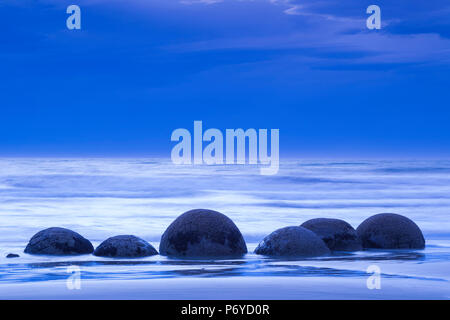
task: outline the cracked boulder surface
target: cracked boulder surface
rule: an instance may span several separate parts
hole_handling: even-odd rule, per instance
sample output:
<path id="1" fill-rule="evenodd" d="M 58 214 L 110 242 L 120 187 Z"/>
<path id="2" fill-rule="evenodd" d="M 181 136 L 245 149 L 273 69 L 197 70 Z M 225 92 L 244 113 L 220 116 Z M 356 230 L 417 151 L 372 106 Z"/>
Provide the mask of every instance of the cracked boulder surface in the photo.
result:
<path id="1" fill-rule="evenodd" d="M 162 236 L 159 249 L 161 255 L 180 257 L 204 258 L 211 257 L 235 257 L 244 255 L 247 251 L 246 244 L 241 233 L 232 220 L 223 214 L 216 211 L 204 209 L 196 209 L 184 213 L 172 222 Z"/>
<path id="2" fill-rule="evenodd" d="M 273 232 L 264 238 L 255 250 L 256 254 L 271 256 L 278 256 L 309 257 L 326 255 L 330 253 L 330 251 L 324 242 L 313 232 L 305 228 L 296 226 L 291 226 L 279 229 Z"/>
<path id="3" fill-rule="evenodd" d="M 90 241 L 86 239 L 79 234 L 71 230 L 57 227 L 53 227 L 41 231 L 35 234 L 31 239 L 23 252 L 30 254 L 43 255 L 73 255 L 88 254 L 92 253 L 94 249 Z"/>
<path id="4" fill-rule="evenodd" d="M 423 249 L 425 246 L 425 240 L 421 230 L 413 221 L 406 217 L 398 214 L 390 213 L 382 213 L 370 217 L 361 223 L 356 230 L 356 231 L 362 242 L 363 248 L 392 249 Z"/>
<path id="5" fill-rule="evenodd" d="M 325 218 L 316 218 L 304 222 L 301 226 L 310 230 L 320 237 L 331 251 L 357 251 L 362 250 L 361 242 L 354 228 L 347 222 L 339 219 Z"/>
<path id="6" fill-rule="evenodd" d="M 158 253 L 154 247 L 149 243 L 142 239 L 132 235 L 121 235 L 117 236 L 111 237 L 104 241 L 98 246 L 94 252 L 94 255 L 104 257 L 115 257 L 120 258 L 131 257 L 144 257 L 148 256 L 157 255 Z"/>

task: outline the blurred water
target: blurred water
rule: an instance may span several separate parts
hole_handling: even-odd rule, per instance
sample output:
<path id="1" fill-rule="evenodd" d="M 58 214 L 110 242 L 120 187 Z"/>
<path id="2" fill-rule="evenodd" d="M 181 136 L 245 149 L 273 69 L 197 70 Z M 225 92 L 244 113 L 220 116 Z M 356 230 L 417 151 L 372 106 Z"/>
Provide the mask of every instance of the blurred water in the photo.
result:
<path id="1" fill-rule="evenodd" d="M 166 278 L 207 277 L 344 277 L 365 280 L 367 266 L 373 263 L 382 266 L 382 273 L 388 278 L 411 279 L 427 284 L 437 282 L 448 288 L 450 260 L 450 161 L 286 161 L 280 164 L 280 172 L 274 176 L 261 176 L 256 166 L 173 166 L 170 161 L 161 159 L 0 159 L 0 285 L 67 279 L 67 265 L 76 264 L 82 267 L 84 279 L 98 280 L 107 279 L 128 280 Z M 263 237 L 277 228 L 292 225 L 299 225 L 306 220 L 317 217 L 332 217 L 344 219 L 355 227 L 366 218 L 379 212 L 393 212 L 405 215 L 415 221 L 424 232 L 427 243 L 427 249 L 416 251 L 366 251 L 313 259 L 293 260 L 275 260 L 261 257 L 250 253 L 242 259 L 219 261 L 180 261 L 158 256 L 135 260 L 104 259 L 89 255 L 77 257 L 43 257 L 26 255 L 22 252 L 30 237 L 39 230 L 53 226 L 67 227 L 80 233 L 96 245 L 109 236 L 121 234 L 133 234 L 148 240 L 157 248 L 160 237 L 166 228 L 179 214 L 194 208 L 207 208 L 219 211 L 230 217 L 241 230 L 251 251 Z M 22 256 L 16 259 L 6 259 L 5 255 L 11 252 L 18 253 Z"/>

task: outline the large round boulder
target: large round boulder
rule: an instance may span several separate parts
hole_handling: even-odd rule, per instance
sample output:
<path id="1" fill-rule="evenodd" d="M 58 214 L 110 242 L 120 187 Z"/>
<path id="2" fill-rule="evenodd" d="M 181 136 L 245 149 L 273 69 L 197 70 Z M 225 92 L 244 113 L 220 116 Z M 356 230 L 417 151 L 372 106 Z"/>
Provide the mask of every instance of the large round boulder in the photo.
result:
<path id="1" fill-rule="evenodd" d="M 196 209 L 184 213 L 171 223 L 162 236 L 159 249 L 161 255 L 181 257 L 224 257 L 241 256 L 247 252 L 246 244 L 241 233 L 233 221 L 226 216 L 218 212 L 204 209 Z"/>
<path id="2" fill-rule="evenodd" d="M 308 257 L 325 255 L 330 253 L 330 251 L 323 241 L 313 232 L 305 228 L 296 226 L 292 226 L 279 229 L 273 232 L 269 235 L 265 237 L 255 250 L 256 254 L 271 256 L 295 256 Z"/>
<path id="3" fill-rule="evenodd" d="M 110 237 L 101 243 L 94 251 L 94 255 L 104 257 L 115 257 L 120 258 L 131 257 L 129 258 L 138 257 L 143 257 L 150 256 L 158 254 L 158 253 L 154 247 L 146 241 L 142 239 L 132 235 L 120 235 L 118 236 Z"/>
<path id="4" fill-rule="evenodd" d="M 361 241 L 358 237 L 354 228 L 348 223 L 340 219 L 324 218 L 316 218 L 304 222 L 301 226 L 313 232 L 323 240 L 330 250 L 335 251 L 357 251 L 362 249 Z"/>
<path id="5" fill-rule="evenodd" d="M 389 213 L 382 213 L 370 217 L 361 223 L 358 227 L 356 231 L 362 242 L 364 248 L 397 249 L 423 249 L 425 246 L 425 240 L 420 229 L 413 221 L 406 217 L 397 214 Z"/>
<path id="6" fill-rule="evenodd" d="M 35 234 L 31 239 L 26 247 L 24 252 L 29 254 L 52 255 L 69 255 L 88 254 L 92 253 L 94 249 L 90 241 L 86 239 L 79 234 L 71 230 L 57 227 L 53 227 L 41 231 Z"/>

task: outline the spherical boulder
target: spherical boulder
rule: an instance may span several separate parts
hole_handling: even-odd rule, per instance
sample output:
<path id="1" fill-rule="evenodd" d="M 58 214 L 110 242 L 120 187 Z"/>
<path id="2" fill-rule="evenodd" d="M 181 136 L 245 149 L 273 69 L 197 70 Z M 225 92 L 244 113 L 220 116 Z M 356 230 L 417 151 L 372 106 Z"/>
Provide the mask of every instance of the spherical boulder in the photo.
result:
<path id="1" fill-rule="evenodd" d="M 24 252 L 29 254 L 52 255 L 71 255 L 88 254 L 92 253 L 94 249 L 90 241 L 86 239 L 79 234 L 71 230 L 57 227 L 53 227 L 41 231 L 35 234 L 31 239 L 26 247 Z"/>
<path id="2" fill-rule="evenodd" d="M 354 228 L 348 223 L 340 219 L 322 218 L 316 218 L 304 222 L 301 226 L 312 231 L 323 240 L 330 250 L 335 251 L 357 251 L 362 249 L 361 241 L 358 237 Z"/>
<path id="3" fill-rule="evenodd" d="M 121 235 L 117 236 L 111 237 L 104 241 L 95 249 L 94 254 L 95 256 L 124 258 L 127 257 L 144 257 L 148 256 L 157 255 L 158 253 L 154 247 L 146 241 L 142 239 L 132 235 Z"/>
<path id="4" fill-rule="evenodd" d="M 255 250 L 256 255 L 257 254 L 272 256 L 295 256 L 308 257 L 325 255 L 330 253 L 330 251 L 323 241 L 313 232 L 303 227 L 293 226 L 278 229 L 265 237 Z"/>
<path id="5" fill-rule="evenodd" d="M 425 246 L 425 240 L 420 229 L 413 221 L 406 217 L 397 214 L 389 213 L 382 213 L 370 217 L 361 223 L 358 227 L 356 231 L 362 242 L 364 248 L 397 249 L 423 249 Z"/>
<path id="6" fill-rule="evenodd" d="M 180 257 L 226 257 L 241 256 L 247 252 L 246 244 L 240 231 L 231 219 L 221 213 L 215 211 L 203 209 L 196 209 L 184 213 L 171 223 L 162 236 L 159 249 L 161 255 Z"/>

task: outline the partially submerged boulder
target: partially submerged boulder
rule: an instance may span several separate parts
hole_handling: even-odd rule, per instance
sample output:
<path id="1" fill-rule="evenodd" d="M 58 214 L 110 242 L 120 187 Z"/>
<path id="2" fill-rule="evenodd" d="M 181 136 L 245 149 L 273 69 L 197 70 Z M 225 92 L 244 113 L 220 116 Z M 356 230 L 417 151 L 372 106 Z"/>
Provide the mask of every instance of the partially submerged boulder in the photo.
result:
<path id="1" fill-rule="evenodd" d="M 257 254 L 272 256 L 295 256 L 308 257 L 325 255 L 330 253 L 330 251 L 323 241 L 313 232 L 303 227 L 293 226 L 277 229 L 269 235 L 265 237 L 255 250 L 256 255 Z"/>
<path id="2" fill-rule="evenodd" d="M 8 258 L 16 258 L 20 257 L 18 254 L 10 253 L 5 257 Z"/>
<path id="3" fill-rule="evenodd" d="M 175 220 L 167 229 L 162 236 L 159 249 L 161 255 L 181 257 L 226 257 L 241 256 L 247 252 L 246 244 L 240 231 L 231 219 L 221 213 L 212 210 L 200 209 L 196 209 L 184 213 Z"/>
<path id="4" fill-rule="evenodd" d="M 358 237 L 354 228 L 348 223 L 340 219 L 324 218 L 316 218 L 304 222 L 301 226 L 310 230 L 320 237 L 323 240 L 330 250 L 335 251 L 357 251 L 362 249 L 361 241 Z"/>
<path id="5" fill-rule="evenodd" d="M 24 252 L 29 254 L 48 255 L 71 255 L 88 254 L 92 253 L 94 249 L 90 241 L 86 239 L 79 234 L 71 230 L 57 227 L 53 227 L 41 231 L 35 234 L 31 239 L 26 247 Z"/>
<path id="6" fill-rule="evenodd" d="M 401 215 L 390 213 L 382 213 L 370 217 L 361 223 L 358 227 L 356 231 L 362 242 L 364 248 L 397 249 L 423 249 L 425 246 L 425 240 L 419 227 L 410 219 Z"/>
<path id="7" fill-rule="evenodd" d="M 117 236 L 111 237 L 104 241 L 98 246 L 94 252 L 94 255 L 104 257 L 131 257 L 129 258 L 138 257 L 143 257 L 150 256 L 158 254 L 158 253 L 154 247 L 146 241 L 142 239 L 132 235 L 121 235 Z"/>

